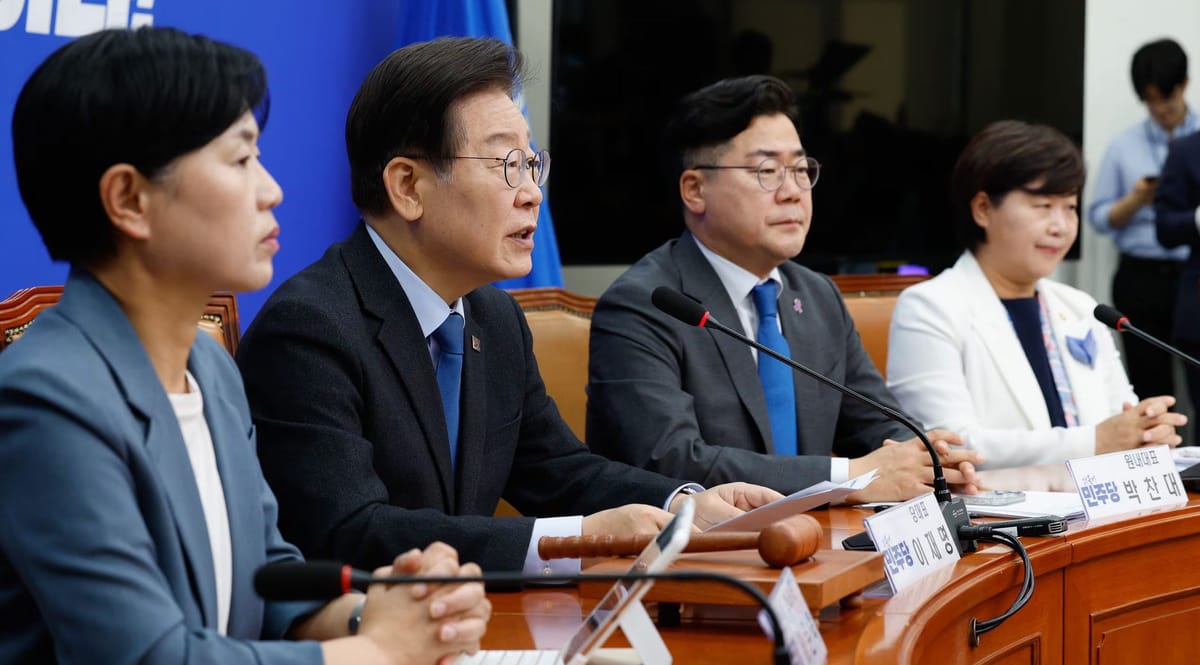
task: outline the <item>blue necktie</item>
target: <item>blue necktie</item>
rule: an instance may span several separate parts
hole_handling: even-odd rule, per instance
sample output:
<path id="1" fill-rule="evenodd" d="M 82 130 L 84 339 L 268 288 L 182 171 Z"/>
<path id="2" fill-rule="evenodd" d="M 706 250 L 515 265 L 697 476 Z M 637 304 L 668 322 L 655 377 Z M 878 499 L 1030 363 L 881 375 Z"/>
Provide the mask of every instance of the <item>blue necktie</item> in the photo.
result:
<path id="1" fill-rule="evenodd" d="M 774 444 L 775 454 L 794 456 L 797 452 L 797 430 L 794 387 L 792 371 L 788 366 L 761 352 L 758 355 L 758 372 L 763 386 Z M 777 286 L 773 280 L 754 287 L 752 293 L 759 319 L 757 333 L 757 342 L 790 359 L 790 349 L 780 330 L 777 301 Z"/>
<path id="2" fill-rule="evenodd" d="M 456 462 L 457 442 L 459 423 L 461 378 L 464 349 L 464 318 L 456 313 L 451 313 L 432 335 L 439 348 L 439 354 L 436 375 L 443 407 L 450 447 L 450 456 L 453 469 Z"/>

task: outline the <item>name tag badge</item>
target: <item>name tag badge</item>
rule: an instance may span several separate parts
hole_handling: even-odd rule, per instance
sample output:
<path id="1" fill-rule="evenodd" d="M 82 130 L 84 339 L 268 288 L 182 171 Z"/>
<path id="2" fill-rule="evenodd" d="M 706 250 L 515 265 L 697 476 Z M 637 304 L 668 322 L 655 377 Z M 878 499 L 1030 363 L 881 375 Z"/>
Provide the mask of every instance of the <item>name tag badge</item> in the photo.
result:
<path id="1" fill-rule="evenodd" d="M 783 567 L 776 584 L 768 598 L 768 603 L 775 612 L 784 634 L 784 641 L 792 665 L 826 665 L 828 652 L 815 620 L 806 604 L 790 567 Z M 757 620 L 769 638 L 774 639 L 774 632 L 765 610 L 760 610 Z"/>
<path id="2" fill-rule="evenodd" d="M 894 592 L 899 592 L 932 572 L 952 566 L 960 557 L 944 517 L 932 492 L 909 500 L 865 519 L 864 523 L 878 551 L 883 554 L 887 578 Z"/>
<path id="3" fill-rule="evenodd" d="M 1168 446 L 1161 445 L 1111 453 L 1066 461 L 1068 468 L 1075 482 L 1088 520 L 1119 515 L 1151 508 L 1180 506 L 1186 504 L 1188 499 Z"/>

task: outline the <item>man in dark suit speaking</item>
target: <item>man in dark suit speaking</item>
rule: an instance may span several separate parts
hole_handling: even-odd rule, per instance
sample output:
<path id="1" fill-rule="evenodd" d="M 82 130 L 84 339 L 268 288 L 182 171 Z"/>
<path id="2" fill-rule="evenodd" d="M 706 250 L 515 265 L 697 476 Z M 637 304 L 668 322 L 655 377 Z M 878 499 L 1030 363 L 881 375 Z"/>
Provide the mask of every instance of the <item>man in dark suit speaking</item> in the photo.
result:
<path id="1" fill-rule="evenodd" d="M 599 300 L 591 325 L 587 440 L 595 450 L 610 457 L 679 478 L 716 483 L 743 479 L 788 493 L 822 480 L 842 480 L 876 467 L 881 476 L 852 500 L 903 499 L 924 492 L 932 478 L 929 457 L 912 433 L 873 410 L 800 374 L 732 339 L 675 321 L 652 306 L 650 295 L 657 286 L 670 286 L 704 303 L 716 319 L 807 366 L 885 404 L 895 403 L 869 358 L 833 281 L 788 260 L 801 252 L 812 218 L 812 190 L 820 174 L 820 163 L 806 154 L 800 141 L 792 92 L 782 81 L 765 75 L 723 80 L 684 97 L 666 128 L 666 144 L 676 164 L 686 232 L 636 262 Z M 950 483 L 973 483 L 976 453 L 962 449 L 958 435 L 937 430 Z M 880 447 L 886 439 L 905 442 Z M 845 457 L 830 460 L 831 450 Z"/>
<path id="2" fill-rule="evenodd" d="M 527 273 L 549 156 L 532 150 L 529 128 L 511 96 L 520 75 L 520 55 L 496 40 L 455 38 L 410 45 L 391 54 L 368 74 L 349 111 L 346 130 L 353 197 L 366 222 L 272 294 L 243 339 L 238 354 L 255 423 L 264 473 L 280 501 L 280 529 L 311 557 L 336 558 L 367 567 L 389 562 L 396 553 L 440 539 L 485 568 L 543 573 L 578 571 L 578 562 L 543 562 L 535 555 L 538 536 L 654 532 L 668 521 L 682 485 L 677 481 L 593 455 L 570 432 L 543 387 L 522 310 L 509 295 L 486 284 Z M 733 483 L 696 494 L 697 521 L 719 521 L 780 496 L 762 487 Z M 492 517 L 501 496 L 525 514 L 553 519 Z"/>

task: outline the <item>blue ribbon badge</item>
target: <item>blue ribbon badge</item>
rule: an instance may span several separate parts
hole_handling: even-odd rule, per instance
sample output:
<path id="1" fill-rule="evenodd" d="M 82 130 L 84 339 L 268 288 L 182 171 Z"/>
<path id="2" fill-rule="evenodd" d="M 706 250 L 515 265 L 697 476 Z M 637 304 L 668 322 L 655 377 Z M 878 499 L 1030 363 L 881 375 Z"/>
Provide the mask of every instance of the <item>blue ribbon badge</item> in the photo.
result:
<path id="1" fill-rule="evenodd" d="M 1069 353 L 1076 360 L 1086 365 L 1090 368 L 1094 368 L 1097 350 L 1093 330 L 1089 329 L 1082 339 L 1069 336 L 1065 337 Z"/>

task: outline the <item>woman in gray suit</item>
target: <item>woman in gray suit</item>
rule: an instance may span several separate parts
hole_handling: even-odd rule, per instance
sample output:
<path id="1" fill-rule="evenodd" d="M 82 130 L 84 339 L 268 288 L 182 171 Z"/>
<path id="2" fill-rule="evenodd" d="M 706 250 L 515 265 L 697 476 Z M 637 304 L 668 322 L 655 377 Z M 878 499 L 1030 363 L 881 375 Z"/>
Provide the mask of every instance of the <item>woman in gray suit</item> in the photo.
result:
<path id="1" fill-rule="evenodd" d="M 264 602 L 252 591 L 252 576 L 263 563 L 301 559 L 276 529 L 276 505 L 255 457 L 255 436 L 238 371 L 228 353 L 195 327 L 211 291 L 260 289 L 270 281 L 279 228 L 272 213 L 283 193 L 259 161 L 257 138 L 266 114 L 266 80 L 260 61 L 241 49 L 166 28 L 94 33 L 59 48 L 35 71 L 17 99 L 12 128 L 17 179 L 23 200 L 52 258 L 72 265 L 62 299 L 0 356 L 0 617 L 0 663 L 434 663 L 477 648 L 491 610 L 479 584 L 412 587 L 374 585 L 365 597 L 348 595 L 326 604 Z M 480 573 L 474 564 L 460 565 L 452 548 L 436 545 L 402 555 L 381 573 L 471 576 Z"/>

